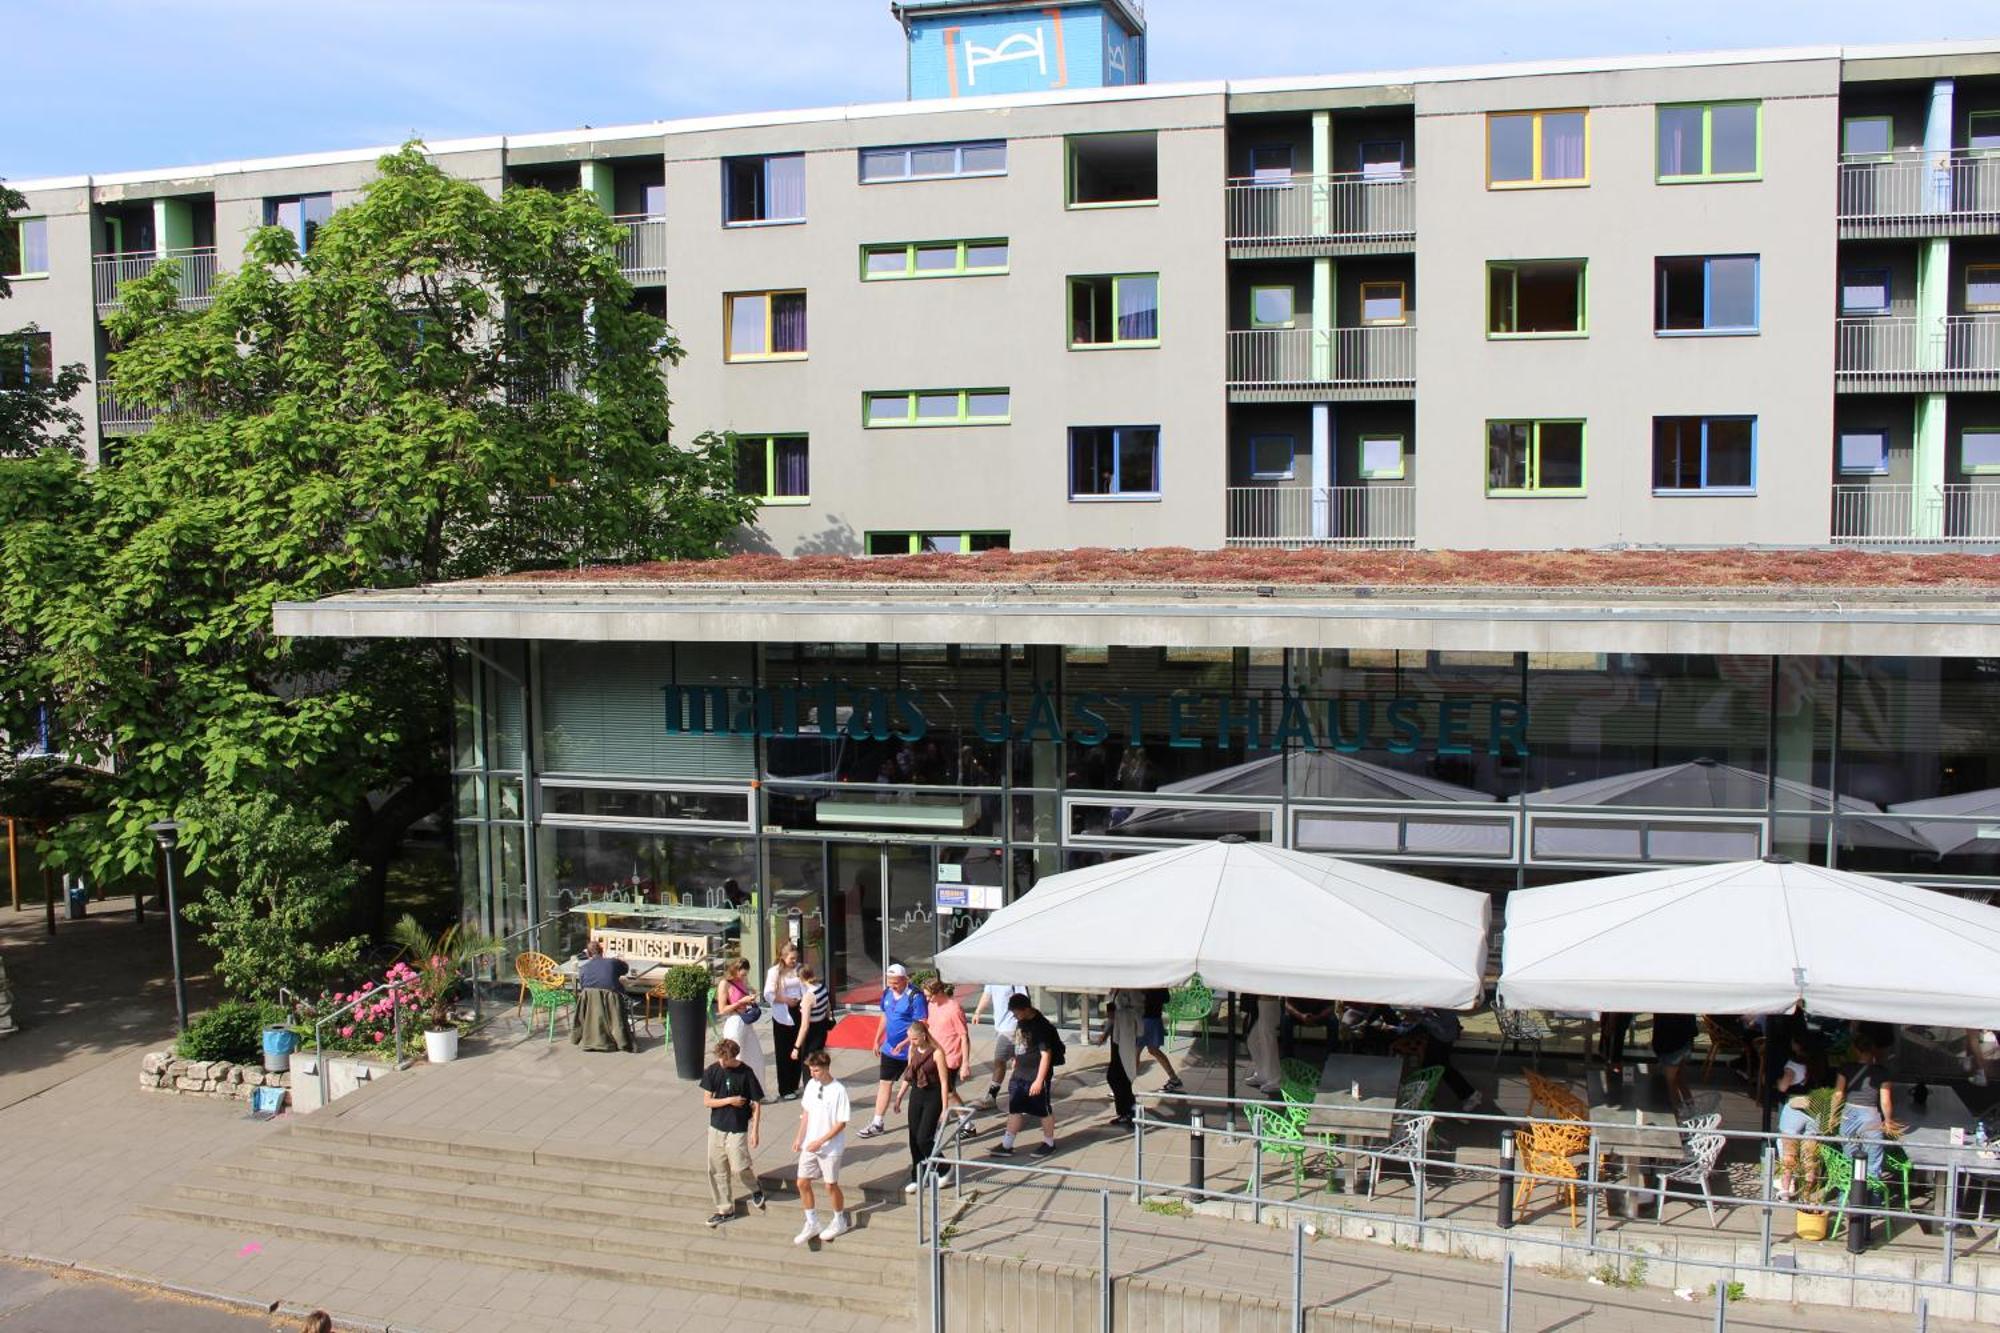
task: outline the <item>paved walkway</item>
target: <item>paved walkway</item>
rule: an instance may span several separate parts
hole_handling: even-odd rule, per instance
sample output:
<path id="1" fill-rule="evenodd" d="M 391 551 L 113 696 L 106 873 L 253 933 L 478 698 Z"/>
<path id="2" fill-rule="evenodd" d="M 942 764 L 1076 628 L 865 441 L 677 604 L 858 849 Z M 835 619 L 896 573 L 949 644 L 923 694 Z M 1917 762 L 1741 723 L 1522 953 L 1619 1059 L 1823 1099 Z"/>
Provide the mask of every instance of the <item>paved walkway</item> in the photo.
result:
<path id="1" fill-rule="evenodd" d="M 116 1330 L 120 1333 L 249 1333 L 276 1328 L 298 1328 L 298 1319 L 251 1314 L 200 1301 L 37 1266 L 0 1261 L 0 1333 L 93 1333 Z"/>

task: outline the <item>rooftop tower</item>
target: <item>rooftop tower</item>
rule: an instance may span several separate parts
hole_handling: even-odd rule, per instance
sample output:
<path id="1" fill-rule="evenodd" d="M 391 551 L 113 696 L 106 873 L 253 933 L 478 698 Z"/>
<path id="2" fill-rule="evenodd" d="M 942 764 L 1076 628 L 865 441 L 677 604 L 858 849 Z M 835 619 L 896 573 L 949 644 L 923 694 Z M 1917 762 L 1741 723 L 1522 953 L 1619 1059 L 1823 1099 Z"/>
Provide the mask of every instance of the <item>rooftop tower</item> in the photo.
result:
<path id="1" fill-rule="evenodd" d="M 933 99 L 1131 85 L 1146 82 L 1144 0 L 1090 0 L 1086 3 L 1066 3 L 1061 0 L 900 0 L 890 6 L 905 31 L 908 51 L 907 90 L 910 99 Z"/>

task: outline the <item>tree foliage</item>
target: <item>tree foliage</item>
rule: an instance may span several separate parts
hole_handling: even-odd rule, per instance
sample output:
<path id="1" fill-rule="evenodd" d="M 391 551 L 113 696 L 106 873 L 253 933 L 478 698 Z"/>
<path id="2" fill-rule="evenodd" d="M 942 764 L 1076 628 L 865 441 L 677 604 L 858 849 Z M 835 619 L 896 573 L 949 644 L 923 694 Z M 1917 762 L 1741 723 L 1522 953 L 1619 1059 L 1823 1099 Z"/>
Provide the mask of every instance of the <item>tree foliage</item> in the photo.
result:
<path id="1" fill-rule="evenodd" d="M 43 699 L 55 700 L 65 751 L 116 766 L 106 814 L 69 824 L 56 855 L 104 874 L 143 867 L 152 855 L 144 827 L 203 791 L 212 811 L 259 790 L 348 828 L 346 847 L 366 864 L 377 914 L 385 864 L 408 824 L 442 804 L 446 707 L 441 647 L 404 641 L 281 640 L 272 633 L 272 607 L 359 587 L 388 587 L 613 558 L 706 557 L 750 514 L 751 502 L 733 495 L 727 442 L 711 435 L 671 445 L 664 368 L 681 354 L 663 322 L 637 309 L 614 256 L 619 232 L 586 195 L 511 189 L 498 198 L 442 172 L 413 144 L 385 157 L 363 197 L 326 220 L 306 254 L 278 227 L 253 234 L 243 267 L 218 279 L 207 309 L 180 308 L 171 262 L 122 287 L 111 361 L 121 397 L 161 410 L 153 429 L 122 443 L 105 466 L 89 470 L 49 456 L 0 463 L 0 619 L 27 651 L 0 673 L 10 726 Z M 209 852 L 212 815 L 195 812 L 181 836 L 195 865 Z"/>

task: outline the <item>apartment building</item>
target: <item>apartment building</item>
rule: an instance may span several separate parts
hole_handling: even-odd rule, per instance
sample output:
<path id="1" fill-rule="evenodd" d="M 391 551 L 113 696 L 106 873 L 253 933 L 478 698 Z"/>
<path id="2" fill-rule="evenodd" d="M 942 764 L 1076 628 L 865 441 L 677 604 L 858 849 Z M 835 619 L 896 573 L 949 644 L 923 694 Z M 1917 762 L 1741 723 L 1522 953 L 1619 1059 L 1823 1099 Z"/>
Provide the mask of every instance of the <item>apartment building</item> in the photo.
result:
<path id="1" fill-rule="evenodd" d="M 743 439 L 740 484 L 767 501 L 744 545 L 783 553 L 1229 545 L 1501 548 L 1637 545 L 1993 544 L 2000 533 L 2000 44 L 1726 53 L 1174 86 L 1144 84 L 1144 9 L 1128 0 L 1050 5 L 903 3 L 914 101 L 433 144 L 442 166 L 487 188 L 586 189 L 626 226 L 621 256 L 642 300 L 668 317 L 689 353 L 671 378 L 680 430 L 732 429 Z M 124 284 L 166 256 L 180 260 L 185 300 L 200 303 L 262 224 L 312 231 L 367 183 L 376 150 L 17 183 L 31 206 L 0 252 L 16 286 L 4 320 L 46 331 L 26 371 L 77 360 L 96 368 L 92 448 L 150 424 L 109 379 L 102 321 Z"/>

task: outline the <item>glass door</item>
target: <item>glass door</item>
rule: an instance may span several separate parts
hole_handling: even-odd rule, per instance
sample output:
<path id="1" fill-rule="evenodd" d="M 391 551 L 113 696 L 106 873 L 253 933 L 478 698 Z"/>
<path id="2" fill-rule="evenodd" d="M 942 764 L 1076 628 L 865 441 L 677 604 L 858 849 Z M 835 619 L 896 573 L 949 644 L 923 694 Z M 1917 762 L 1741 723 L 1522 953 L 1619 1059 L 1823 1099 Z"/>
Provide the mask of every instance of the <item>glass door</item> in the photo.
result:
<path id="1" fill-rule="evenodd" d="M 879 999 L 888 963 L 900 963 L 913 974 L 932 967 L 936 946 L 933 848 L 900 844 L 829 843 L 824 956 L 837 1004 L 852 1006 L 872 1005 Z"/>
<path id="2" fill-rule="evenodd" d="M 928 846 L 889 845 L 883 847 L 883 882 L 888 886 L 883 921 L 885 959 L 902 964 L 913 975 L 932 968 L 936 948 L 933 849 Z"/>

